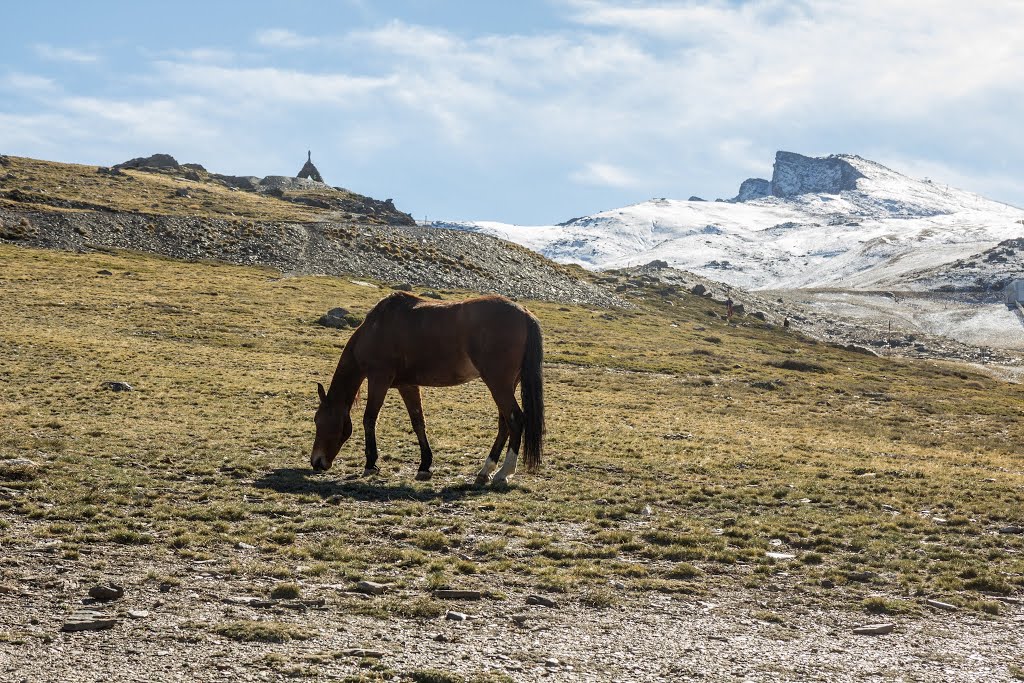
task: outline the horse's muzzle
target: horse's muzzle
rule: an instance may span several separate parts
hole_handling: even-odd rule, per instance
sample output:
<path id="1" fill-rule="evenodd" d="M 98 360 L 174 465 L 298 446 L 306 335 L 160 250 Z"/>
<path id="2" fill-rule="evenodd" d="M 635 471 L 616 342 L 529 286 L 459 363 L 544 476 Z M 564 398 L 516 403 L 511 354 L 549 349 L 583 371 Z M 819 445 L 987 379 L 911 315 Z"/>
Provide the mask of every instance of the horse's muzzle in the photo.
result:
<path id="1" fill-rule="evenodd" d="M 330 463 L 328 462 L 326 457 L 321 454 L 315 453 L 311 456 L 310 463 L 313 470 L 320 472 L 328 470 L 330 467 Z"/>

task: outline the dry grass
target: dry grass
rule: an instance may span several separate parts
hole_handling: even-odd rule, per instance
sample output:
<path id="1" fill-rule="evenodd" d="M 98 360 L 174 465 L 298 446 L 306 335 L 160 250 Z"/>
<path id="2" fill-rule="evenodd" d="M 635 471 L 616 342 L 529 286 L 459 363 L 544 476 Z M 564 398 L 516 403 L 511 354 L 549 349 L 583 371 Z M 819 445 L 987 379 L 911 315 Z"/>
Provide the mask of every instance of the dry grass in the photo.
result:
<path id="1" fill-rule="evenodd" d="M 727 325 L 706 315 L 707 302 L 688 296 L 667 301 L 653 296 L 638 311 L 599 311 L 536 303 L 547 341 L 548 462 L 540 476 L 520 476 L 508 491 L 478 490 L 469 483 L 494 435 L 494 408 L 481 383 L 423 392 L 428 428 L 436 456 L 433 482 L 413 481 L 419 453 L 398 396 L 389 396 L 377 433 L 386 459 L 381 479 L 345 480 L 361 469 L 361 428 L 328 475 L 308 470 L 316 382 L 328 380 L 349 332 L 326 329 L 313 323 L 328 308 L 341 305 L 361 315 L 386 291 L 331 278 L 281 279 L 272 271 L 210 264 L 189 264 L 140 255 L 67 254 L 0 245 L 0 458 L 31 457 L 41 468 L 0 470 L 0 484 L 18 495 L 0 498 L 0 527 L 14 547 L 60 538 L 67 563 L 89 565 L 113 546 L 130 544 L 185 560 L 219 558 L 241 540 L 259 549 L 231 570 L 238 576 L 289 581 L 312 575 L 335 582 L 371 579 L 422 592 L 445 586 L 563 592 L 570 599 L 600 607 L 615 604 L 607 582 L 622 582 L 631 590 L 711 591 L 719 587 L 789 585 L 801 599 L 889 610 L 888 596 L 936 596 L 986 613 L 992 595 L 1018 593 L 1024 585 L 1024 538 L 995 531 L 1022 518 L 1021 389 L 953 365 L 879 359 L 817 345 L 772 328 Z M 441 608 L 433 601 L 395 598 L 375 606 L 382 617 L 427 618 Z M 104 380 L 127 380 L 136 390 L 115 394 L 99 387 Z M 828 372 L 806 372 L 784 364 L 787 359 L 816 364 Z M 768 550 L 794 554 L 794 560 L 769 558 Z M 772 380 L 775 391 L 754 385 Z"/>
<path id="2" fill-rule="evenodd" d="M 312 221 L 324 218 L 325 210 L 290 202 L 267 195 L 230 189 L 214 182 L 194 181 L 170 174 L 155 173 L 127 170 L 121 175 L 108 175 L 97 173 L 97 167 L 10 156 L 7 166 L 0 167 L 0 205 L 20 209 L 57 210 L 105 209 L 148 214 L 264 221 Z M 175 192 L 180 189 L 187 189 L 191 197 L 178 197 Z M 304 193 L 316 199 L 317 192 Z M 17 191 L 13 197 L 4 191 Z M 332 195 L 345 197 L 345 192 Z"/>

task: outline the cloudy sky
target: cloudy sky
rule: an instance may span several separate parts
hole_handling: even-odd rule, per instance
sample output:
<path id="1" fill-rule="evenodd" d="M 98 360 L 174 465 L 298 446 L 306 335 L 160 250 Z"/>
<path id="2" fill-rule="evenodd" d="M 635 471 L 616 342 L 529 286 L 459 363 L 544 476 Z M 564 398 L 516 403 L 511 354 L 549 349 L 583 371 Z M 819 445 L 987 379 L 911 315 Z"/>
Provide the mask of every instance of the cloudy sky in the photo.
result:
<path id="1" fill-rule="evenodd" d="M 219 172 L 248 175 L 295 174 L 309 149 L 327 182 L 394 202 L 419 219 L 485 219 L 519 223 L 550 223 L 655 197 L 730 197 L 748 176 L 769 176 L 776 149 L 815 155 L 854 152 L 917 177 L 928 177 L 1024 207 L 1024 3 L 1008 0 L 759 0 L 743 1 L 520 0 L 509 2 L 426 0 L 311 0 L 170 2 L 33 0 L 3 7 L 4 38 L 0 43 L 0 153 L 103 165 L 161 151 Z"/>

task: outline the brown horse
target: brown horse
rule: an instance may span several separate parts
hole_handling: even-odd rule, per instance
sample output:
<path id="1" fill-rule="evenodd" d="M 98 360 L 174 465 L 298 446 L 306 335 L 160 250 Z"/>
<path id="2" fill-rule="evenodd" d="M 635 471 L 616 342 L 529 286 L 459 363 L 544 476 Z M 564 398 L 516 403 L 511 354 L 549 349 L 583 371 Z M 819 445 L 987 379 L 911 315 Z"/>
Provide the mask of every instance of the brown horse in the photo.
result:
<path id="1" fill-rule="evenodd" d="M 385 297 L 373 308 L 345 346 L 328 391 L 318 382 L 320 404 L 315 416 L 316 434 L 310 461 L 313 470 L 329 470 L 339 450 L 352 433 L 351 411 L 364 378 L 368 386 L 363 422 L 365 433 L 365 476 L 378 472 L 375 424 L 389 387 L 397 387 L 405 403 L 419 443 L 421 457 L 416 480 L 428 480 L 431 476 L 432 453 L 426 435 L 419 386 L 455 386 L 479 377 L 485 382 L 498 409 L 498 435 L 478 475 L 476 484 L 486 484 L 507 440 L 510 444 L 493 484 L 503 484 L 515 472 L 521 444 L 526 466 L 531 470 L 541 463 L 544 416 L 542 373 L 543 344 L 539 322 L 528 310 L 501 296 L 489 296 L 458 302 L 427 301 L 401 291 Z M 522 410 L 516 400 L 515 388 L 522 382 Z"/>

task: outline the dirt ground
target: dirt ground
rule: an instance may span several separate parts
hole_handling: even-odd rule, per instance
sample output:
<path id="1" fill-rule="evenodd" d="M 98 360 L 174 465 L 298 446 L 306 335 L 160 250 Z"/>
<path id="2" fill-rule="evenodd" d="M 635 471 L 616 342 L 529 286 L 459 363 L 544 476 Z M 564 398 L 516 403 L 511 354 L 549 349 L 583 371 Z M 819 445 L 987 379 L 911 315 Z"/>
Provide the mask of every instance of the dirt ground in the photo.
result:
<path id="1" fill-rule="evenodd" d="M 445 602 L 468 619 L 379 617 L 350 613 L 346 604 L 389 600 L 389 596 L 354 597 L 338 585 L 302 582 L 306 607 L 286 600 L 264 608 L 225 602 L 265 594 L 262 588 L 224 573 L 226 564 L 237 558 L 183 565 L 169 556 L 152 559 L 129 553 L 109 558 L 104 574 L 125 587 L 124 598 L 91 607 L 122 618 L 111 630 L 63 633 L 60 628 L 72 612 L 94 601 L 86 596 L 90 583 L 79 581 L 74 569 L 45 548 L 17 557 L 18 575 L 7 572 L 0 608 L 0 630 L 18 636 L 0 644 L 0 679 L 13 682 L 92 681 L 438 680 L 527 681 L 1019 681 L 1024 605 L 1009 600 L 998 617 L 928 610 L 921 616 L 875 618 L 846 610 L 827 611 L 781 574 L 759 589 L 708 596 L 623 591 L 614 608 L 587 607 L 560 596 L 556 607 L 526 604 L 527 594 L 513 586 L 500 586 L 502 599 Z M 209 628 L 226 620 L 294 624 L 308 630 L 312 638 L 279 643 L 235 641 Z M 892 634 L 871 636 L 852 633 L 870 621 L 896 623 Z M 151 580 L 155 569 L 185 576 L 176 586 L 161 585 Z"/>

